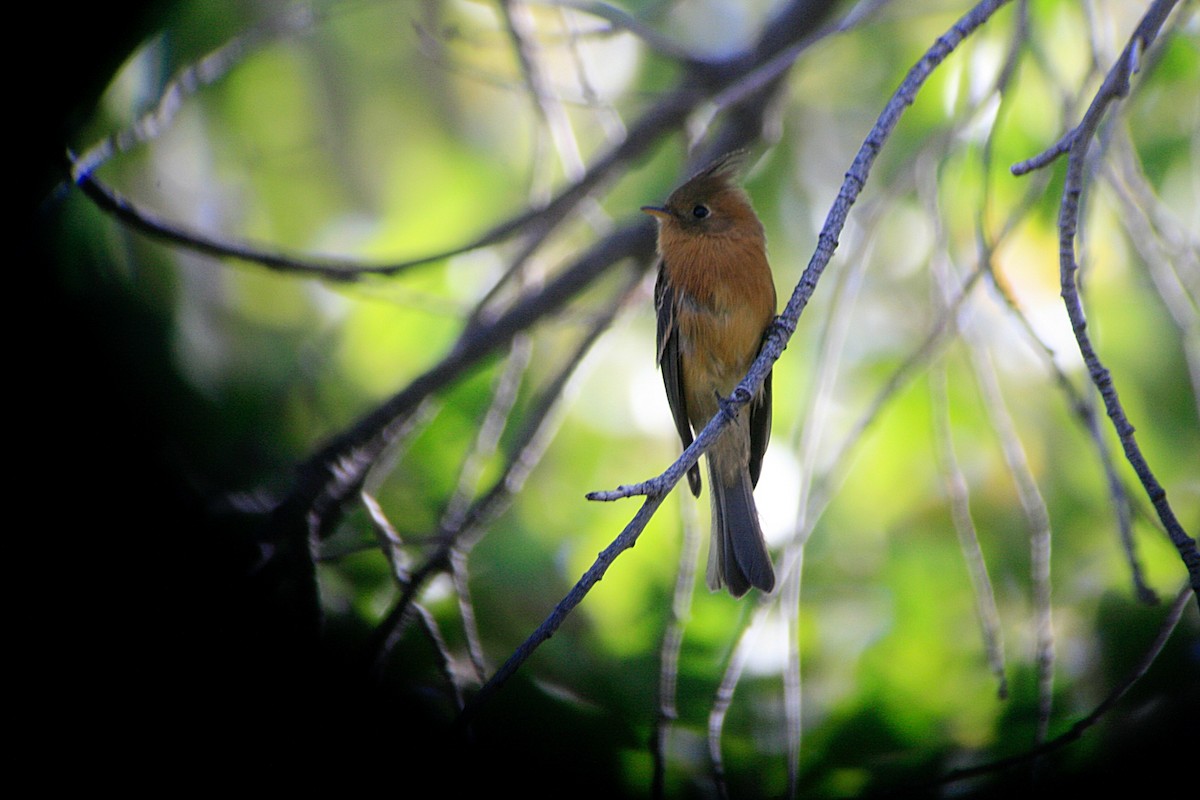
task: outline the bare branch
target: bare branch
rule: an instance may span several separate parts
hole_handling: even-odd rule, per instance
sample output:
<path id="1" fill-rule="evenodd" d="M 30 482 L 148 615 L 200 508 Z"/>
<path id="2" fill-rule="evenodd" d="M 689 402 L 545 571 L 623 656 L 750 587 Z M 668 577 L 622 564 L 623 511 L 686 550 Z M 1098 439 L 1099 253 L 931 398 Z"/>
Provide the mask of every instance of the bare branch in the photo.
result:
<path id="1" fill-rule="evenodd" d="M 1049 514 L 1017 432 L 1004 401 L 990 356 L 981 344 L 968 335 L 973 365 L 983 400 L 993 428 L 996 432 L 1028 526 L 1031 581 L 1033 588 L 1034 655 L 1038 681 L 1038 719 L 1037 742 L 1044 740 L 1049 724 L 1053 700 L 1054 662 L 1054 633 L 1052 617 L 1050 557 L 1051 543 L 1051 528 Z"/>
<path id="2" fill-rule="evenodd" d="M 168 129 L 183 104 L 199 90 L 220 80 L 257 47 L 270 39 L 308 30 L 316 24 L 320 17 L 310 8 L 295 4 L 283 12 L 247 29 L 194 63 L 183 68 L 164 86 L 156 105 L 127 128 L 108 136 L 71 161 L 70 175 L 73 182 L 83 182 L 115 155 L 132 149 L 155 139 Z"/>
<path id="3" fill-rule="evenodd" d="M 461 728 L 468 725 L 495 692 L 510 678 L 541 644 L 549 639 L 607 571 L 618 555 L 633 546 L 649 521 L 664 499 L 665 494 L 649 495 L 637 513 L 613 542 L 600 553 L 593 564 L 543 622 L 492 676 L 475 697 L 470 700 L 459 717 L 456 724 Z"/>
<path id="4" fill-rule="evenodd" d="M 495 453 L 500 437 L 507 425 L 516 400 L 521 382 L 532 356 L 532 343 L 527 335 L 521 334 L 513 338 L 505 365 L 494 386 L 492 402 L 478 430 L 475 442 L 471 452 L 461 465 L 459 479 L 454 493 L 447 505 L 440 524 L 443 530 L 459 530 L 467 514 L 471 497 L 475 492 L 486 459 Z"/>
<path id="5" fill-rule="evenodd" d="M 701 533 L 695 505 L 681 493 L 677 493 L 682 516 L 683 540 L 676 577 L 670 617 L 660 650 L 659 698 L 650 745 L 650 750 L 654 765 L 651 797 L 660 798 L 664 795 L 666 760 L 666 744 L 671 732 L 671 726 L 678 717 L 676 702 L 679 654 L 682 646 L 684 629 L 690 616 L 690 609 L 695 587 L 695 570 L 701 546 Z"/>
<path id="6" fill-rule="evenodd" d="M 652 115 L 648 117 L 655 124 L 634 132 L 606 157 L 599 159 L 586 174 L 566 187 L 543 207 L 528 209 L 496 225 L 484 233 L 451 248 L 411 259 L 375 265 L 365 264 L 360 259 L 331 257 L 309 257 L 284 254 L 280 250 L 201 233 L 160 217 L 130 201 L 89 173 L 80 174 L 76 179 L 78 186 L 101 209 L 142 234 L 216 258 L 233 258 L 278 271 L 315 276 L 338 282 L 356 281 L 367 275 L 393 276 L 417 267 L 499 243 L 518 235 L 528 234 L 539 240 L 549 234 L 579 202 L 609 179 L 617 166 L 638 154 L 654 138 L 654 126 L 661 123 L 668 130 L 680 108 L 672 114 L 669 100 L 663 102 L 667 111 L 660 117 Z"/>
<path id="7" fill-rule="evenodd" d="M 1197 602 L 1200 606 L 1200 552 L 1177 519 L 1166 497 L 1166 492 L 1155 477 L 1141 451 L 1108 369 L 1101 362 L 1086 331 L 1087 324 L 1075 279 L 1079 267 L 1075 255 L 1075 240 L 1079 217 L 1079 202 L 1084 186 L 1084 168 L 1087 152 L 1106 111 L 1111 104 L 1128 93 L 1131 74 L 1137 69 L 1142 51 L 1152 43 L 1177 0 L 1156 0 L 1141 21 L 1123 52 L 1108 74 L 1076 130 L 1070 149 L 1059 217 L 1060 278 L 1063 297 L 1079 349 L 1095 386 L 1100 394 L 1130 463 L 1136 472 L 1168 535 L 1177 548 L 1188 571 Z"/>
<path id="8" fill-rule="evenodd" d="M 334 508 L 347 494 L 328 482 L 333 475 L 331 465 L 341 462 L 343 453 L 358 453 L 362 456 L 351 463 L 369 464 L 386 442 L 386 431 L 393 420 L 404 417 L 424 398 L 444 388 L 459 377 L 463 370 L 478 363 L 509 344 L 514 336 L 563 306 L 614 264 L 628 258 L 644 262 L 653 248 L 653 233 L 649 225 L 638 223 L 619 228 L 587 250 L 562 272 L 543 286 L 528 291 L 503 314 L 485 325 L 466 330 L 444 358 L 387 401 L 328 443 L 299 467 L 299 478 L 281 508 L 316 508 L 320 530 L 327 530 L 330 520 L 323 515 Z M 350 488 L 355 488 L 361 480 L 360 470 L 356 468 L 350 476 Z"/>
<path id="9" fill-rule="evenodd" d="M 743 631 L 734 648 L 717 689 L 713 704 L 710 710 L 707 727 L 707 736 L 709 755 L 718 789 L 722 796 L 727 796 L 724 763 L 720 744 L 726 716 L 732 704 L 735 691 L 753 648 L 753 637 L 759 632 L 761 623 L 767 612 L 767 606 L 761 602 L 752 607 L 750 624 L 744 626 Z"/>
<path id="10" fill-rule="evenodd" d="M 991 198 L 990 184 L 984 180 L 985 194 L 976 222 L 980 264 L 986 268 L 989 279 L 1028 337 L 1034 342 L 1089 437 L 1094 444 L 1106 477 L 1119 532 L 1123 543 L 1137 595 L 1145 602 L 1155 602 L 1156 596 L 1143 580 L 1139 563 L 1134 552 L 1128 497 L 1118 476 L 1109 450 L 1100 432 L 1092 406 L 1075 388 L 1055 359 L 1050 347 L 1037 336 L 1032 325 L 999 275 L 995 272 L 993 258 L 998 243 L 1028 211 L 1034 199 L 1041 196 L 1048 178 L 1043 174 L 1041 181 L 1028 187 L 1026 199 L 1008 219 L 997 235 L 989 235 L 984 221 Z M 1028 37 L 1028 3 L 1023 0 L 1018 7 L 1018 19 L 1008 57 L 997 86 L 1002 96 L 1015 71 L 1018 51 Z M 993 125 L 985 142 L 982 167 L 986 175 L 993 160 L 996 129 Z M 1042 601 L 1040 615 L 1049 615 L 1049 585 L 1037 589 Z M 1037 627 L 1048 636 L 1049 630 L 1047 622 Z M 975 342 L 972 350 L 977 352 L 980 344 Z M 1038 658 L 1040 664 L 1046 664 L 1046 658 Z"/>
<path id="11" fill-rule="evenodd" d="M 613 297 L 604 312 L 598 315 L 571 355 L 531 404 L 522 428 L 516 436 L 509 459 L 497 480 L 466 509 L 452 518 L 444 517 L 435 548 L 402 586 L 402 595 L 376 630 L 378 662 L 388 655 L 386 643 L 394 640 L 397 630 L 407 622 L 410 606 L 432 576 L 447 568 L 460 572 L 469 551 L 482 535 L 482 527 L 497 515 L 520 489 L 529 473 L 540 459 L 549 438 L 552 412 L 560 401 L 566 382 L 600 335 L 609 327 L 625 299 L 641 278 L 635 271 Z M 482 652 L 472 655 L 477 666 L 482 665 Z M 469 619 L 464 619 L 464 624 L 469 626 Z"/>
<path id="12" fill-rule="evenodd" d="M 538 0 L 559 6 L 578 10 L 608 22 L 614 30 L 623 30 L 635 36 L 657 53 L 680 62 L 687 62 L 693 58 L 691 52 L 615 5 L 599 0 Z"/>
<path id="13" fill-rule="evenodd" d="M 1036 156 L 1013 165 L 1010 169 L 1013 176 L 1023 176 L 1035 170 L 1043 168 L 1065 153 L 1069 151 L 1075 139 L 1077 131 L 1072 129 L 1049 148 Z"/>
<path id="14" fill-rule="evenodd" d="M 952 519 L 976 598 L 976 608 L 981 624 L 988 665 L 997 681 L 999 698 L 1004 699 L 1008 696 L 1007 682 L 1004 671 L 1003 644 L 1000 622 L 993 589 L 970 508 L 968 484 L 959 464 L 954 448 L 949 413 L 944 364 L 930 382 L 934 408 L 934 428 L 939 463 L 950 504 Z"/>
<path id="15" fill-rule="evenodd" d="M 186 94 L 198 86 L 219 80 L 250 48 L 273 34 L 285 33 L 313 24 L 309 14 L 285 16 L 239 37 L 196 64 L 183 69 L 181 77 L 167 86 L 156 111 L 127 131 L 118 133 L 79 156 L 67 153 L 70 179 L 101 209 L 128 226 L 154 238 L 210 256 L 240 260 L 274 270 L 314 276 L 337 282 L 353 281 L 368 275 L 393 276 L 408 270 L 527 234 L 538 242 L 561 223 L 581 202 L 612 179 L 618 167 L 637 157 L 662 136 L 677 127 L 701 98 L 692 86 L 661 98 L 652 113 L 644 115 L 617 146 L 593 161 L 590 168 L 558 192 L 543 206 L 526 209 L 473 238 L 447 249 L 414 258 L 379 264 L 367 264 L 358 259 L 285 253 L 279 248 L 205 234 L 154 214 L 99 180 L 93 173 L 112 154 L 149 140 L 163 129 Z"/>

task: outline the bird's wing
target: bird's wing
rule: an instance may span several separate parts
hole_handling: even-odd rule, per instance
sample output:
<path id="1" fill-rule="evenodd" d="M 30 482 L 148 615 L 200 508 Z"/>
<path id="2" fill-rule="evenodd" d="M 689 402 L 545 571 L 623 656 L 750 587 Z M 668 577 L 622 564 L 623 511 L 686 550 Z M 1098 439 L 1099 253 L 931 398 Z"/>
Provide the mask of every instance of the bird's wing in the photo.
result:
<path id="1" fill-rule="evenodd" d="M 660 261 L 654 296 L 657 318 L 657 354 L 668 401 L 677 430 L 685 450 L 692 443 L 693 438 L 687 412 L 680 359 L 678 330 L 676 323 L 676 292 L 667 279 L 664 267 Z M 688 481 L 693 495 L 699 496 L 701 484 L 699 468 L 697 463 L 688 471 Z"/>
<path id="2" fill-rule="evenodd" d="M 772 420 L 772 373 L 768 372 L 758 395 L 751 401 L 750 414 L 750 434 L 751 438 L 749 467 L 752 485 L 756 486 L 760 475 L 763 460 L 770 436 Z"/>

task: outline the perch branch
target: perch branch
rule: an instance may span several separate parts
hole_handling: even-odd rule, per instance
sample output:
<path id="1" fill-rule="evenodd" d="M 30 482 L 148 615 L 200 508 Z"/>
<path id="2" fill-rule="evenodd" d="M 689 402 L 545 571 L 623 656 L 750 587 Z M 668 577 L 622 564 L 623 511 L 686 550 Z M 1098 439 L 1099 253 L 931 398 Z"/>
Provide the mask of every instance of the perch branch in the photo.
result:
<path id="1" fill-rule="evenodd" d="M 526 639 L 468 703 L 456 722 L 460 728 L 467 725 L 487 702 L 533 653 L 538 647 L 552 636 L 574 609 L 586 596 L 594 585 L 602 579 L 608 568 L 622 552 L 634 546 L 642 531 L 665 498 L 665 493 L 647 496 L 638 512 L 613 542 L 600 553 L 592 565 L 537 629 Z"/>

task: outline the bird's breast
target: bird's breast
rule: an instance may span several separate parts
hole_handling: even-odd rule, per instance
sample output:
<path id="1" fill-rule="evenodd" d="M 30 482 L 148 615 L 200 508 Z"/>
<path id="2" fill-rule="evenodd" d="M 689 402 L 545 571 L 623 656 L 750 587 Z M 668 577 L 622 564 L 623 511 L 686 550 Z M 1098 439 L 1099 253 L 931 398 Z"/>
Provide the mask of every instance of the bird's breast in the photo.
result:
<path id="1" fill-rule="evenodd" d="M 684 385 L 689 396 L 689 407 L 704 416 L 712 414 L 714 392 L 726 397 L 745 375 L 761 348 L 763 334 L 775 314 L 775 289 L 765 257 L 760 264 L 735 263 L 712 259 L 702 271 L 684 269 L 682 279 L 670 276 L 676 292 L 676 307 L 674 313 Z"/>
<path id="2" fill-rule="evenodd" d="M 667 277 L 675 292 L 675 317 L 685 369 L 688 360 L 705 365 L 721 385 L 720 391 L 730 391 L 745 373 L 758 352 L 764 332 L 774 317 L 776 300 L 773 280 L 761 242 L 722 241 L 715 243 L 700 241 L 687 248 L 677 248 L 672 251 L 674 258 L 665 259 Z"/>

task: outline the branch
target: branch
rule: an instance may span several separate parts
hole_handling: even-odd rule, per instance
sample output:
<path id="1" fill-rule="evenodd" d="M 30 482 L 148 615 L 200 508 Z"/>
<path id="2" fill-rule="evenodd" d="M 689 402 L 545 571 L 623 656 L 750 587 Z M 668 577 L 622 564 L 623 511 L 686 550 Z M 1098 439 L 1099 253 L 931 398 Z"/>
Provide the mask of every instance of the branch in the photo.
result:
<path id="1" fill-rule="evenodd" d="M 667 742 L 673 722 L 678 718 L 677 695 L 679 660 L 686 624 L 689 617 L 695 586 L 695 571 L 702 540 L 695 503 L 683 501 L 679 503 L 683 530 L 683 545 L 680 552 L 670 614 L 660 651 L 658 706 L 649 743 L 653 767 L 651 796 L 657 800 L 664 796 Z"/>
<path id="2" fill-rule="evenodd" d="M 139 121 L 131 130 L 120 132 L 90 149 L 81 157 L 67 153 L 70 178 L 102 210 L 132 228 L 154 238 L 217 258 L 232 258 L 279 271 L 318 276 L 331 281 L 354 281 L 365 275 L 393 276 L 411 269 L 508 240 L 526 232 L 539 241 L 568 217 L 580 202 L 610 182 L 622 165 L 640 156 L 665 135 L 677 129 L 711 92 L 732 86 L 776 55 L 783 42 L 774 43 L 755 55 L 761 60 L 744 64 L 723 64 L 687 72 L 678 89 L 661 97 L 654 107 L 639 119 L 618 145 L 596 160 L 584 174 L 557 193 L 545 206 L 528 208 L 475 237 L 450 248 L 414 258 L 372 265 L 350 258 L 285 254 L 277 249 L 205 234 L 161 217 L 141 207 L 95 177 L 94 172 L 113 153 L 152 138 L 162 126 Z M 181 75 L 203 74 L 208 84 L 223 76 L 235 60 L 232 54 L 240 57 L 262 34 L 237 38 L 196 65 L 183 70 Z M 802 23 L 814 24 L 828 4 L 823 0 L 795 0 L 784 14 L 780 25 L 772 29 L 775 36 L 787 34 Z M 181 79 L 168 85 L 158 105 L 162 110 L 147 117 L 169 119 L 179 102 L 180 85 L 194 91 L 196 81 Z M 266 32 L 287 31 L 312 22 L 306 15 L 297 21 L 287 18 Z M 730 67 L 717 84 L 712 86 L 713 71 Z M 203 67 L 211 60 L 222 65 L 220 70 Z M 599 5 L 592 11 L 603 13 Z"/>
<path id="3" fill-rule="evenodd" d="M 538 241 L 556 228 L 583 199 L 606 184 L 622 164 L 640 155 L 655 140 L 685 117 L 695 99 L 679 93 L 665 97 L 654 114 L 647 114 L 622 143 L 596 162 L 580 179 L 568 185 L 543 207 L 527 209 L 475 237 L 451 248 L 410 259 L 374 265 L 350 258 L 290 255 L 248 242 L 240 242 L 191 230 L 173 221 L 161 218 L 124 197 L 89 172 L 81 171 L 72 153 L 68 155 L 75 182 L 96 206 L 130 227 L 148 236 L 213 257 L 236 259 L 278 271 L 315 276 L 338 282 L 355 281 L 366 275 L 393 276 L 414 268 L 505 241 L 515 236 L 528 233 Z"/>
<path id="4" fill-rule="evenodd" d="M 991 284 L 1005 306 L 1017 322 L 1033 350 L 1039 354 L 1065 399 L 1069 411 L 1078 421 L 1095 449 L 1104 477 L 1116 521 L 1116 526 L 1130 571 L 1135 593 L 1141 601 L 1150 604 L 1157 603 L 1156 593 L 1146 584 L 1134 546 L 1130 508 L 1130 499 L 1102 431 L 1090 398 L 1075 387 L 1056 358 L 1055 351 L 1039 334 L 1002 276 L 996 272 L 992 258 L 1004 234 L 1013 230 L 1024 214 L 1018 213 L 1010 216 L 998 236 L 988 237 L 985 233 L 981 214 L 977 224 L 977 235 L 980 251 L 980 262 L 984 267 Z M 1041 185 L 1031 184 L 1021 207 L 1027 209 L 1036 197 L 1041 195 L 1048 180 L 1043 178 Z"/>
<path id="5" fill-rule="evenodd" d="M 708 718 L 706 729 L 709 757 L 720 797 L 728 798 L 728 791 L 724 762 L 720 745 L 725 719 L 733 701 L 734 693 L 744 672 L 756 639 L 761 631 L 768 607 L 761 603 L 753 608 L 749 624 L 745 625 L 723 673 Z"/>
<path id="6" fill-rule="evenodd" d="M 150 237 L 210 256 L 236 259 L 278 271 L 315 276 L 338 282 L 353 281 L 366 275 L 393 276 L 417 267 L 502 242 L 528 232 L 535 241 L 543 238 L 571 215 L 579 203 L 611 182 L 622 165 L 638 157 L 668 133 L 676 129 L 703 98 L 698 79 L 685 80 L 679 90 L 667 94 L 629 130 L 622 142 L 594 161 L 587 171 L 564 187 L 544 206 L 527 208 L 481 234 L 448 249 L 404 260 L 371 265 L 351 258 L 286 254 L 276 248 L 205 234 L 150 212 L 98 179 L 93 173 L 114 154 L 154 139 L 172 119 L 180 104 L 200 86 L 217 82 L 254 46 L 267 38 L 312 26 L 312 13 L 285 15 L 236 38 L 181 72 L 180 77 L 167 85 L 153 112 L 138 120 L 130 129 L 119 132 L 89 148 L 82 156 L 67 152 L 69 177 L 97 207 L 126 225 Z"/>
<path id="7" fill-rule="evenodd" d="M 456 727 L 464 729 L 484 705 L 519 668 L 539 646 L 550 638 L 590 591 L 595 584 L 600 581 L 617 556 L 634 545 L 645 527 L 665 498 L 664 493 L 647 497 L 638 512 L 613 542 L 599 554 L 596 560 L 545 620 L 517 649 L 471 700 L 456 721 Z"/>
<path id="8" fill-rule="evenodd" d="M 453 516 L 445 514 L 437 534 L 437 546 L 401 585 L 401 596 L 386 617 L 376 627 L 373 650 L 377 653 L 376 661 L 379 665 L 389 655 L 390 643 L 396 640 L 398 632 L 410 619 L 409 609 L 423 588 L 434 575 L 462 560 L 481 536 L 481 527 L 500 513 L 513 495 L 517 493 L 543 453 L 551 431 L 550 419 L 568 381 L 591 347 L 608 327 L 641 278 L 635 272 L 619 289 L 604 312 L 597 317 L 569 357 L 531 403 L 522 427 L 514 438 L 511 455 L 498 478 L 465 509 Z M 480 661 L 475 653 L 472 660 Z"/>
<path id="9" fill-rule="evenodd" d="M 444 358 L 392 397 L 328 443 L 300 466 L 298 480 L 290 495 L 290 502 L 307 508 L 318 506 L 322 497 L 338 503 L 346 495 L 331 484 L 335 470 L 353 454 L 362 454 L 370 462 L 385 443 L 389 424 L 411 412 L 422 399 L 446 387 L 470 367 L 508 346 L 514 336 L 545 317 L 556 312 L 580 292 L 589 286 L 613 264 L 625 259 L 646 260 L 653 247 L 653 233 L 649 225 L 640 222 L 619 228 L 597 242 L 561 273 L 544 285 L 530 290 L 504 313 L 487 324 L 467 330 Z M 356 491 L 361 484 L 361 469 L 352 465 L 351 490 Z"/>
<path id="10" fill-rule="evenodd" d="M 694 58 L 689 50 L 645 24 L 624 10 L 612 4 L 595 0 L 533 0 L 539 4 L 545 4 L 577 10 L 603 20 L 609 24 L 613 30 L 623 30 L 635 36 L 647 46 L 658 54 L 680 62 L 686 62 Z"/>
<path id="11" fill-rule="evenodd" d="M 1129 42 L 1109 72 L 1079 124 L 1069 135 L 1068 162 L 1059 215 L 1059 249 L 1062 295 L 1078 346 L 1092 381 L 1099 393 L 1124 449 L 1126 458 L 1135 470 L 1169 537 L 1178 550 L 1188 572 L 1192 588 L 1200 606 L 1200 552 L 1175 515 L 1167 499 L 1165 491 L 1154 475 L 1142 453 L 1109 372 L 1100 360 L 1087 333 L 1087 324 L 1075 278 L 1078 268 L 1074 247 L 1079 215 L 1079 200 L 1084 188 L 1084 166 L 1090 145 L 1109 106 L 1129 93 L 1131 75 L 1137 71 L 1142 53 L 1154 40 L 1177 0 L 1155 0 L 1135 30 Z"/>
<path id="12" fill-rule="evenodd" d="M 71 180 L 78 183 L 92 174 L 114 156 L 155 139 L 168 129 L 183 104 L 199 90 L 222 79 L 254 49 L 272 38 L 301 32 L 312 27 L 324 16 L 307 7 L 295 5 L 238 34 L 221 46 L 180 70 L 163 88 L 156 104 L 129 127 L 100 140 L 77 158 L 71 157 Z"/>

